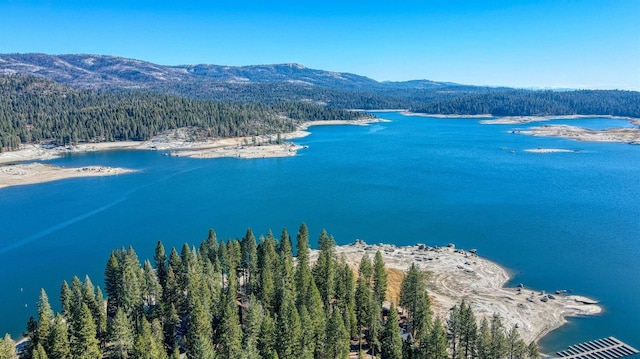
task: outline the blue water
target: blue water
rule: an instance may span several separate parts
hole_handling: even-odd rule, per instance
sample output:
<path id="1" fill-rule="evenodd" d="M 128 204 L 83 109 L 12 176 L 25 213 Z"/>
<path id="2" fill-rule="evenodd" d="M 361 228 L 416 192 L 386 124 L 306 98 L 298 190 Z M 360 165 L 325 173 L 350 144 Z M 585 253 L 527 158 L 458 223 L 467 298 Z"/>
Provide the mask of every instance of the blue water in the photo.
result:
<path id="1" fill-rule="evenodd" d="M 248 226 L 263 234 L 272 229 L 277 235 L 284 226 L 294 235 L 301 221 L 307 223 L 314 239 L 324 227 L 343 245 L 359 238 L 372 243 L 444 245 L 451 242 L 462 248 L 477 248 L 480 254 L 507 266 L 515 275 L 512 282 L 543 290 L 569 289 L 600 300 L 607 311 L 601 316 L 576 319 L 542 340 L 543 349 L 551 351 L 579 342 L 612 335 L 640 348 L 640 177 L 640 145 L 589 143 L 512 134 L 511 130 L 523 126 L 478 124 L 478 120 L 406 117 L 392 113 L 380 113 L 391 122 L 367 126 L 324 126 L 311 128 L 313 134 L 296 142 L 308 146 L 297 157 L 247 160 L 233 159 L 190 159 L 164 156 L 162 152 L 140 151 L 76 154 L 49 162 L 60 166 L 106 165 L 137 169 L 136 173 L 111 177 L 74 179 L 0 190 L 0 333 L 9 332 L 15 337 L 23 331 L 28 317 L 35 314 L 39 290 L 43 286 L 56 306 L 62 280 L 89 275 L 95 283 L 102 283 L 104 267 L 112 249 L 132 245 L 141 258 L 151 258 L 156 241 L 162 240 L 166 247 L 179 247 L 185 242 L 196 244 L 206 237 L 209 228 L 215 228 L 219 238 L 241 237 Z M 531 148 L 562 148 L 580 151 L 576 153 L 533 154 L 522 151 Z M 598 126 L 598 120 L 571 120 L 570 124 Z"/>

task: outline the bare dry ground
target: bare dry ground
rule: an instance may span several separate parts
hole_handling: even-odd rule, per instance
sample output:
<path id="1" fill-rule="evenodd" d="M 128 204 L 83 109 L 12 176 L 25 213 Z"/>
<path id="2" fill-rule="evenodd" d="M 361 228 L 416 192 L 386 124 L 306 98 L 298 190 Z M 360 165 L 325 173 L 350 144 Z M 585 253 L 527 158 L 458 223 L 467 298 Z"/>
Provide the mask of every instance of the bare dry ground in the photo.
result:
<path id="1" fill-rule="evenodd" d="M 595 315 L 603 311 L 596 301 L 581 296 L 561 294 L 550 294 L 529 288 L 504 288 L 509 278 L 508 272 L 500 266 L 469 251 L 456 249 L 451 247 L 430 247 L 423 245 L 400 247 L 385 244 L 369 245 L 363 242 L 357 242 L 350 245 L 338 246 L 336 250 L 339 257 L 343 257 L 355 270 L 365 252 L 372 260 L 379 249 L 386 264 L 389 286 L 386 299 L 397 302 L 399 295 L 399 288 L 405 271 L 414 263 L 427 274 L 428 282 L 427 287 L 432 300 L 434 312 L 443 318 L 448 316 L 450 308 L 464 300 L 471 305 L 478 319 L 485 317 L 490 318 L 495 312 L 501 316 L 505 325 L 517 327 L 523 339 L 528 342 L 536 340 L 565 323 L 567 317 L 576 316 Z"/>

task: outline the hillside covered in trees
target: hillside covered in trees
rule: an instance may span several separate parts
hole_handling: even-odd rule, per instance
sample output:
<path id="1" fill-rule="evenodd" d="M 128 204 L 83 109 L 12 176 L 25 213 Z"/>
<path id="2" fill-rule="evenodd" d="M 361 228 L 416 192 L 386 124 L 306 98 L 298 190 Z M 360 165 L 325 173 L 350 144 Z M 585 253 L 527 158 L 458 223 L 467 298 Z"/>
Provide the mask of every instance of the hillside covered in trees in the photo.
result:
<path id="1" fill-rule="evenodd" d="M 79 142 L 101 142 L 105 141 L 146 140 L 164 131 L 185 127 L 194 127 L 205 137 L 228 137 L 270 134 L 293 131 L 297 123 L 315 120 L 354 119 L 364 115 L 358 113 L 306 103 L 296 102 L 263 104 L 213 101 L 144 92 L 101 92 L 74 89 L 48 80 L 19 76 L 0 76 L 0 149 L 11 150 L 23 143 L 38 143 L 51 140 L 58 145 L 75 144 Z"/>
<path id="2" fill-rule="evenodd" d="M 195 99 L 245 103 L 314 103 L 341 109 L 408 109 L 412 111 L 433 114 L 490 114 L 496 116 L 611 115 L 640 117 L 640 92 L 609 90 L 534 90 L 464 85 L 455 83 L 418 80 L 399 82 L 380 82 L 360 75 L 311 69 L 298 64 L 285 64 L 242 66 L 226 66 L 206 64 L 194 65 L 164 66 L 140 60 L 101 55 L 0 54 L 0 73 L 9 73 L 44 78 L 79 89 L 88 89 L 114 92 L 137 91 Z"/>
<path id="3" fill-rule="evenodd" d="M 292 240 L 285 228 L 277 240 L 271 232 L 257 240 L 250 228 L 242 239 L 218 241 L 213 229 L 197 249 L 185 243 L 179 252 L 173 247 L 168 254 L 161 242 L 157 243 L 153 260 L 146 260 L 141 264 L 133 248 L 113 250 L 106 265 L 104 293 L 87 277 L 82 281 L 75 276 L 70 283 L 63 282 L 60 293 L 61 311 L 54 314 L 46 291 L 41 291 L 37 318 L 29 319 L 25 335 L 30 339 L 21 354 L 22 358 L 265 358 L 346 358 L 357 353 L 392 359 L 416 358 L 538 358 L 536 343 L 524 344 L 515 328 L 506 328 L 498 316 L 478 322 L 470 306 L 463 302 L 453 308 L 448 318 L 440 318 L 433 315 L 424 275 L 414 264 L 402 279 L 399 300 L 387 297 L 387 271 L 379 251 L 373 259 L 363 256 L 358 268 L 352 268 L 336 255 L 334 239 L 323 230 L 318 241 L 318 260 L 311 264 L 308 229 L 302 223 L 296 237 L 297 258 L 293 256 Z M 13 342 L 8 336 L 0 340 L 0 356 L 14 359 Z"/>

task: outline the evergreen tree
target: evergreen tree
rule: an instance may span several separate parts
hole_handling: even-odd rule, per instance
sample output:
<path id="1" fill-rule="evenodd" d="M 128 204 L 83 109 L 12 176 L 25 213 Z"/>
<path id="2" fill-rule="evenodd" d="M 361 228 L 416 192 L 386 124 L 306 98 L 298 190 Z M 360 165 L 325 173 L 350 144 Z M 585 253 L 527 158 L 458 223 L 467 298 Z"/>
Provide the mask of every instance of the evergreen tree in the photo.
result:
<path id="1" fill-rule="evenodd" d="M 386 298 L 387 284 L 387 274 L 384 261 L 383 262 L 382 255 L 378 249 L 374 258 L 373 269 L 373 289 L 375 298 L 382 304 Z"/>
<path id="2" fill-rule="evenodd" d="M 372 292 L 368 284 L 367 279 L 363 275 L 363 266 L 366 266 L 366 254 L 361 261 L 359 271 L 360 275 L 357 280 L 355 296 L 356 315 L 359 333 L 358 334 L 358 341 L 359 351 L 362 351 L 362 336 L 364 328 L 368 326 L 372 322 L 371 317 L 372 316 L 371 309 L 371 303 L 374 299 L 372 297 Z"/>
<path id="3" fill-rule="evenodd" d="M 276 301 L 275 274 L 277 259 L 277 254 L 275 250 L 275 244 L 273 239 L 269 237 L 265 238 L 262 238 L 259 246 L 258 267 L 259 284 L 258 297 L 262 304 L 264 309 L 272 313 L 272 314 L 276 312 Z"/>
<path id="4" fill-rule="evenodd" d="M 301 350 L 300 346 L 302 335 L 302 329 L 299 314 L 290 293 L 285 293 L 284 295 L 282 304 L 278 313 L 276 324 L 276 337 L 277 339 L 275 347 L 279 358 L 284 359 L 292 359 L 300 357 Z"/>
<path id="5" fill-rule="evenodd" d="M 156 272 L 153 268 L 150 262 L 147 259 L 144 263 L 143 271 L 141 281 L 141 291 L 144 299 L 143 304 L 147 309 L 149 318 L 155 318 L 160 316 L 160 308 L 158 308 L 162 295 L 162 288 L 156 277 Z"/>
<path id="6" fill-rule="evenodd" d="M 370 311 L 368 329 L 366 333 L 366 337 L 372 352 L 375 357 L 380 350 L 381 343 L 380 341 L 380 337 L 383 330 L 382 323 L 382 307 L 379 301 L 374 298 L 370 301 Z"/>
<path id="7" fill-rule="evenodd" d="M 386 323 L 384 327 L 382 345 L 382 356 L 386 359 L 402 359 L 402 340 L 400 333 L 397 311 L 394 304 L 392 303 Z"/>
<path id="8" fill-rule="evenodd" d="M 507 334 L 506 339 L 506 356 L 510 359 L 524 359 L 527 354 L 527 346 L 521 338 L 519 333 L 514 326 Z"/>
<path id="9" fill-rule="evenodd" d="M 49 303 L 48 297 L 44 289 L 41 289 L 40 297 L 38 304 L 38 326 L 34 336 L 31 339 L 34 343 L 42 345 L 42 351 L 49 351 L 50 347 L 49 336 L 50 338 L 51 329 L 52 323 L 53 325 L 54 314 Z"/>
<path id="10" fill-rule="evenodd" d="M 48 359 L 47 353 L 41 343 L 38 343 L 34 349 L 32 353 L 32 358 L 35 359 Z"/>
<path id="11" fill-rule="evenodd" d="M 154 253 L 154 260 L 155 270 L 159 284 L 164 289 L 166 284 L 167 270 L 167 259 L 165 250 L 164 246 L 161 241 L 158 241 Z"/>
<path id="12" fill-rule="evenodd" d="M 95 301 L 94 302 L 96 307 L 90 308 L 96 324 L 96 329 L 97 337 L 100 342 L 102 348 L 106 340 L 107 334 L 107 323 L 106 302 L 101 291 L 100 287 L 96 287 Z"/>
<path id="13" fill-rule="evenodd" d="M 273 357 L 273 353 L 275 353 L 276 343 L 276 329 L 274 320 L 271 316 L 270 312 L 265 312 L 265 315 L 261 324 L 259 337 L 258 340 L 258 347 L 260 354 L 260 356 L 264 358 Z"/>
<path id="14" fill-rule="evenodd" d="M 310 269 L 309 248 L 309 241 L 308 230 L 306 224 L 302 223 L 297 234 L 297 264 L 295 276 L 295 286 L 297 293 L 296 306 L 301 307 L 309 298 L 310 283 L 313 281 Z M 308 310 L 312 310 L 309 306 Z"/>
<path id="15" fill-rule="evenodd" d="M 170 303 L 168 306 L 168 310 L 165 316 L 165 321 L 163 324 L 163 329 L 164 343 L 167 348 L 173 348 L 178 345 L 177 337 L 177 333 L 181 322 L 174 304 Z"/>
<path id="16" fill-rule="evenodd" d="M 257 247 L 256 240 L 251 228 L 248 228 L 246 233 L 241 242 L 241 255 L 242 259 L 240 263 L 243 271 L 243 280 L 245 281 L 246 291 L 247 296 L 253 293 L 255 285 L 257 270 Z"/>
<path id="17" fill-rule="evenodd" d="M 65 279 L 61 287 L 60 296 L 61 310 L 61 314 L 64 316 L 69 316 L 70 312 L 71 298 L 71 292 L 68 284 Z"/>
<path id="18" fill-rule="evenodd" d="M 160 338 L 156 337 L 152 331 L 151 326 L 144 316 L 141 321 L 140 330 L 138 334 L 136 335 L 133 347 L 133 353 L 132 357 L 138 359 L 166 359 L 167 355 L 164 349 L 163 344 Z"/>
<path id="19" fill-rule="evenodd" d="M 401 284 L 400 299 L 400 306 L 408 311 L 409 324 L 411 329 L 411 333 L 415 336 L 416 322 L 415 324 L 416 313 L 420 305 L 420 300 L 424 298 L 424 294 L 426 291 L 425 279 L 423 274 L 413 262 L 410 268 L 403 280 Z"/>
<path id="20" fill-rule="evenodd" d="M 333 358 L 340 359 L 348 358 L 350 349 L 349 340 L 349 334 L 344 325 L 342 313 L 340 313 L 340 308 L 335 308 L 331 314 L 328 323 L 327 321 L 326 340 L 326 350 L 327 358 Z"/>
<path id="21" fill-rule="evenodd" d="M 322 305 L 322 299 L 314 281 L 311 279 L 309 271 L 309 276 L 308 295 L 305 303 L 303 306 L 309 313 L 311 320 L 312 339 L 314 343 L 314 357 L 319 358 L 325 353 L 326 324 L 327 320 Z"/>
<path id="22" fill-rule="evenodd" d="M 7 359 L 18 359 L 18 356 L 16 352 L 16 343 L 12 339 L 9 334 L 5 334 L 4 338 L 0 338 L 0 358 Z"/>
<path id="23" fill-rule="evenodd" d="M 446 332 L 444 327 L 439 317 L 436 318 L 433 324 L 433 328 L 430 334 L 428 346 L 427 344 L 426 349 L 427 347 L 425 358 L 434 359 L 448 359 L 449 357 L 447 351 L 447 341 Z"/>
<path id="24" fill-rule="evenodd" d="M 476 318 L 470 306 L 466 304 L 464 300 L 463 300 L 460 306 L 460 335 L 459 340 L 461 357 L 466 358 L 476 358 L 477 323 Z"/>
<path id="25" fill-rule="evenodd" d="M 242 334 L 239 321 L 234 286 L 231 286 L 231 290 L 226 294 L 224 301 L 224 307 L 222 315 L 221 322 L 219 330 L 217 354 L 224 358 L 241 358 L 242 352 Z"/>
<path id="26" fill-rule="evenodd" d="M 90 311 L 86 303 L 82 303 L 80 308 L 74 316 L 75 317 L 71 325 L 70 342 L 70 349 L 71 357 L 75 359 L 98 359 L 102 358 L 102 354 L 99 348 L 99 342 L 96 336 L 96 327 Z"/>
<path id="27" fill-rule="evenodd" d="M 111 358 L 125 359 L 132 356 L 134 341 L 134 332 L 132 324 L 129 318 L 122 308 L 118 308 L 114 317 L 109 326 L 109 337 L 110 345 L 109 350 Z"/>
<path id="28" fill-rule="evenodd" d="M 491 333 L 487 319 L 483 318 L 481 322 L 480 327 L 478 330 L 476 344 L 477 355 L 478 359 L 487 359 L 491 358 L 491 344 L 492 342 Z"/>
<path id="29" fill-rule="evenodd" d="M 258 349 L 258 345 L 260 330 L 263 320 L 264 314 L 262 308 L 257 300 L 254 296 L 251 295 L 247 311 L 244 329 L 242 340 L 243 356 L 244 359 L 260 359 L 260 353 Z"/>
<path id="30" fill-rule="evenodd" d="M 326 230 L 323 230 L 319 238 L 319 243 L 318 247 L 320 252 L 316 263 L 313 269 L 313 276 L 321 296 L 325 308 L 328 308 L 330 302 L 333 298 L 335 275 L 335 241 L 327 234 Z"/>
<path id="31" fill-rule="evenodd" d="M 281 283 L 284 288 L 294 294 L 293 297 L 296 297 L 296 290 L 294 281 L 295 281 L 293 258 L 292 245 L 291 240 L 286 229 L 283 228 L 278 249 L 278 266 L 276 283 Z"/>
<path id="32" fill-rule="evenodd" d="M 537 359 L 541 356 L 540 355 L 539 349 L 537 345 L 533 340 L 527 347 L 527 357 L 530 359 Z"/>
<path id="33" fill-rule="evenodd" d="M 501 320 L 500 316 L 498 314 L 494 314 L 491 321 L 490 326 L 491 337 L 490 354 L 490 358 L 501 358 L 505 356 L 506 352 L 506 340 L 503 326 Z"/>
<path id="34" fill-rule="evenodd" d="M 59 314 L 57 314 L 54 319 L 51 329 L 49 340 L 50 345 L 48 353 L 50 359 L 65 359 L 70 358 L 70 347 L 69 340 L 67 332 L 67 325 L 63 317 Z"/>
<path id="35" fill-rule="evenodd" d="M 448 343 L 451 353 L 452 358 L 459 358 L 459 352 L 458 350 L 460 339 L 462 323 L 461 312 L 461 306 L 454 306 L 453 310 L 450 313 L 449 319 L 447 321 L 447 339 Z"/>

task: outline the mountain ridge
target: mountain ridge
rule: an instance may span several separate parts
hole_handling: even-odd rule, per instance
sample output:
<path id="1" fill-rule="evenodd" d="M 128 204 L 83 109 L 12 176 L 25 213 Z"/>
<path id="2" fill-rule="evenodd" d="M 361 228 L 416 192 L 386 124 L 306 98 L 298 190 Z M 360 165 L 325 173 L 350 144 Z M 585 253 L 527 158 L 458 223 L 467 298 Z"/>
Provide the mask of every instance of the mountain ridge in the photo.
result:
<path id="1" fill-rule="evenodd" d="M 329 71 L 309 68 L 301 64 L 291 63 L 238 66 L 207 64 L 161 65 L 146 61 L 110 55 L 76 54 L 51 55 L 42 53 L 0 54 L 0 73 L 7 74 L 16 73 L 46 78 L 75 87 L 84 89 L 143 88 L 151 88 L 155 86 L 180 83 L 205 82 L 223 84 L 239 84 L 290 83 L 298 85 L 316 86 L 342 90 L 347 89 L 378 89 L 411 88 L 420 89 L 440 87 L 461 86 L 457 84 L 443 83 L 427 80 L 416 80 L 397 82 L 380 82 L 368 77 L 346 72 Z"/>

